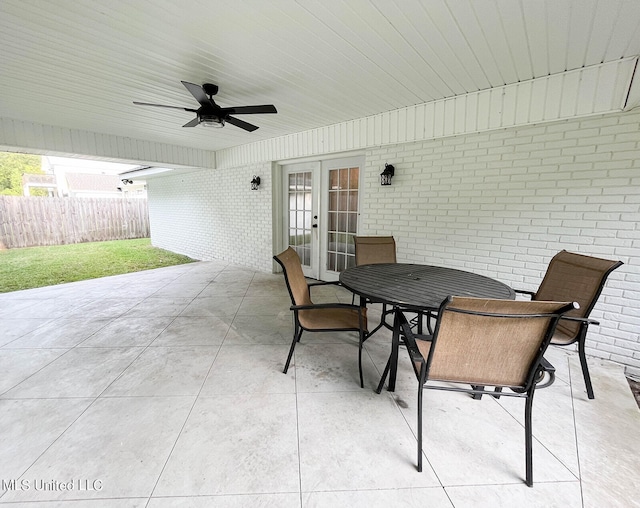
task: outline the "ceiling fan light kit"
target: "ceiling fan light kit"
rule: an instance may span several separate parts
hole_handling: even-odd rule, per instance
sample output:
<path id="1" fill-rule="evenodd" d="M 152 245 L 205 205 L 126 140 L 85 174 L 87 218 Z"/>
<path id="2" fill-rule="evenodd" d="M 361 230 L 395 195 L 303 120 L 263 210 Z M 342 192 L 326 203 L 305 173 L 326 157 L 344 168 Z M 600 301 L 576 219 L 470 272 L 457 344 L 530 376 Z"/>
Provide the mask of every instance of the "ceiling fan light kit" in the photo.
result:
<path id="1" fill-rule="evenodd" d="M 228 123 L 252 133 L 259 127 L 239 119 L 230 115 L 245 114 L 259 114 L 278 113 L 274 105 L 261 105 L 230 107 L 222 108 L 213 100 L 213 96 L 217 94 L 219 87 L 214 84 L 206 83 L 201 86 L 184 81 L 182 83 L 198 102 L 201 108 L 196 109 L 165 105 L 140 102 L 134 101 L 135 105 L 149 106 L 183 110 L 189 112 L 196 113 L 196 118 L 186 123 L 183 127 L 194 127 L 198 125 L 202 125 L 208 127 L 221 128 Z"/>
<path id="2" fill-rule="evenodd" d="M 212 116 L 201 115 L 199 119 L 199 123 L 204 127 L 211 128 L 222 128 L 225 124 L 224 119 Z"/>

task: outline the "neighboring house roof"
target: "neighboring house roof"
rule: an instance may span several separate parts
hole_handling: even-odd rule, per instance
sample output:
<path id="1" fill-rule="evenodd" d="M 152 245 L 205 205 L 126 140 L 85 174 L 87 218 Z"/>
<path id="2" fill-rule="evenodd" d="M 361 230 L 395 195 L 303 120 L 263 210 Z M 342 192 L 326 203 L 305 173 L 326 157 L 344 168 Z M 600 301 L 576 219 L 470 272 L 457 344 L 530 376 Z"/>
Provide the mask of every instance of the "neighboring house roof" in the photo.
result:
<path id="1" fill-rule="evenodd" d="M 65 175 L 70 192 L 79 191 L 108 192 L 118 192 L 118 187 L 121 182 L 117 175 L 94 174 L 76 173 L 66 173 Z"/>

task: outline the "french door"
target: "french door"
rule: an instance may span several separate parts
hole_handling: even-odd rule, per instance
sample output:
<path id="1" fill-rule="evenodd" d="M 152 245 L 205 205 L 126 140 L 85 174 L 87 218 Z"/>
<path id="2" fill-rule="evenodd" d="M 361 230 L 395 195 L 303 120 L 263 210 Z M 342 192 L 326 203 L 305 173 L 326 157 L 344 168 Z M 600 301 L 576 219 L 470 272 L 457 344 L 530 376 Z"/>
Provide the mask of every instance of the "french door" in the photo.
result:
<path id="1" fill-rule="evenodd" d="M 346 268 L 354 265 L 354 244 L 353 237 L 357 234 L 359 218 L 360 184 L 363 162 L 362 156 L 284 165 L 285 222 L 284 229 L 288 244 L 298 252 L 303 266 L 303 271 L 307 277 L 324 280 L 337 280 L 339 273 Z"/>

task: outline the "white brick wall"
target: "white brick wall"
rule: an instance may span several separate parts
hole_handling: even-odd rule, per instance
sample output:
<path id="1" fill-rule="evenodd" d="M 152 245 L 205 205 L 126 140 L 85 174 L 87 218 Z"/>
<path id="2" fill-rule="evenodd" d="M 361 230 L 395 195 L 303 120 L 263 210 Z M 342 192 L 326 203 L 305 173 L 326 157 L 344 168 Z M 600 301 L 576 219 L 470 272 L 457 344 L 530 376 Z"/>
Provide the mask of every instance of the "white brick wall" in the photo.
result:
<path id="1" fill-rule="evenodd" d="M 533 290 L 539 284 L 550 258 L 561 249 L 623 261 L 624 265 L 611 275 L 591 316 L 602 324 L 591 328 L 588 337 L 588 353 L 625 364 L 631 374 L 640 375 L 640 111 L 488 132 L 370 149 L 367 153 L 362 218 L 363 234 L 393 234 L 397 240 L 399 261 L 437 264 L 471 270 L 497 278 L 514 287 Z M 385 162 L 393 164 L 396 170 L 391 187 L 380 187 L 378 178 Z"/>
<path id="2" fill-rule="evenodd" d="M 263 163 L 230 170 L 206 170 L 153 178 L 148 180 L 149 208 L 152 241 L 154 245 L 201 260 L 221 259 L 240 264 L 262 271 L 272 271 L 271 163 Z M 250 184 L 253 174 L 261 177 L 261 185 L 257 191 L 250 190 Z"/>

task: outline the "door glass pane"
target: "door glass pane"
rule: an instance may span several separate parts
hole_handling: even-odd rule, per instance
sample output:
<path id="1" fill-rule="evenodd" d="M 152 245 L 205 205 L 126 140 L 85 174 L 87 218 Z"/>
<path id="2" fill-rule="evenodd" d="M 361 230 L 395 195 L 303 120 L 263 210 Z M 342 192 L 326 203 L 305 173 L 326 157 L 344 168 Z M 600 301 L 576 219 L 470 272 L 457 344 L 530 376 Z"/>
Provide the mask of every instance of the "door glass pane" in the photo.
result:
<path id="1" fill-rule="evenodd" d="M 358 206 L 358 196 L 359 168 L 341 168 L 329 170 L 329 189 L 328 210 L 329 216 L 327 250 L 327 270 L 339 272 L 350 266 L 355 266 L 353 242 L 353 237 L 356 233 Z"/>
<path id="2" fill-rule="evenodd" d="M 338 171 L 332 170 L 329 175 L 329 190 L 337 190 L 339 189 L 338 176 L 339 175 Z"/>
<path id="3" fill-rule="evenodd" d="M 357 232 L 357 213 L 349 213 L 348 216 L 348 232 L 354 234 L 354 236 Z"/>
<path id="4" fill-rule="evenodd" d="M 303 265 L 310 266 L 311 262 L 311 225 L 312 181 L 311 172 L 300 172 L 298 173 L 290 173 L 288 183 L 289 219 L 289 246 L 296 250 L 300 258 Z"/>

